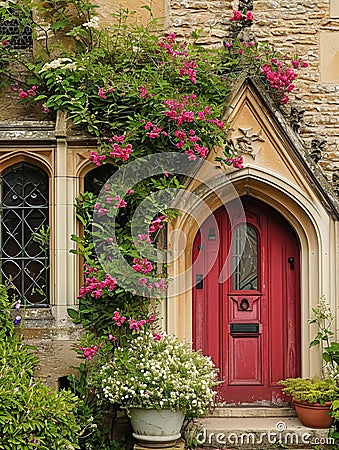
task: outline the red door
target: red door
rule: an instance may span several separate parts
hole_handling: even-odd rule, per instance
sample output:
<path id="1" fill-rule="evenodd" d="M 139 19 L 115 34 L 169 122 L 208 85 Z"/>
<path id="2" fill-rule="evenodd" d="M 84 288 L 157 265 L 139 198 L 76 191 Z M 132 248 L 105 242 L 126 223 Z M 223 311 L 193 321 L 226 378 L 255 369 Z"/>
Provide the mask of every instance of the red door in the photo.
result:
<path id="1" fill-rule="evenodd" d="M 228 403 L 251 403 L 263 401 L 276 404 L 285 399 L 277 382 L 281 379 L 300 376 L 300 284 L 299 245 L 294 230 L 280 214 L 262 202 L 247 197 L 242 199 L 246 220 L 238 211 L 228 207 L 232 218 L 231 222 L 225 208 L 220 208 L 215 214 L 205 221 L 195 239 L 193 253 L 193 275 L 194 279 L 193 298 L 193 342 L 196 349 L 200 348 L 206 355 L 211 355 L 215 363 L 220 369 L 220 378 L 224 381 L 219 388 L 220 398 Z M 228 270 L 232 274 L 228 277 L 222 277 Z"/>

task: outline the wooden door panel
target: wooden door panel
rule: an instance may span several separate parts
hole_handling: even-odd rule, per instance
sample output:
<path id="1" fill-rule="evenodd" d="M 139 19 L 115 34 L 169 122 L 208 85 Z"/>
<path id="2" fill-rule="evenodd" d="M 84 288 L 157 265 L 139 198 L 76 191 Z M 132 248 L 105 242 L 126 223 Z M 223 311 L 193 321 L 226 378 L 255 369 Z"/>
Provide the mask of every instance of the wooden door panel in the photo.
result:
<path id="1" fill-rule="evenodd" d="M 250 198 L 243 198 L 243 204 L 247 220 L 249 236 L 246 241 L 248 258 L 237 257 L 239 270 L 231 277 L 219 283 L 219 276 L 230 251 L 234 253 L 241 252 L 236 243 L 241 238 L 243 230 L 230 229 L 230 222 L 224 209 L 216 211 L 213 218 L 207 219 L 194 242 L 193 261 L 198 261 L 193 268 L 194 281 L 197 275 L 203 278 L 203 283 L 193 288 L 193 340 L 195 348 L 201 348 L 205 354 L 211 355 L 220 372 L 223 383 L 219 389 L 219 395 L 229 403 L 267 401 L 274 403 L 285 399 L 277 382 L 282 378 L 300 376 L 300 279 L 299 244 L 292 228 L 283 217 L 267 205 Z M 218 234 L 210 231 L 216 222 L 219 229 L 220 241 L 209 237 Z M 256 255 L 257 274 L 254 269 L 253 254 Z M 239 221 L 236 226 L 243 226 Z"/>
<path id="2" fill-rule="evenodd" d="M 229 360 L 229 385 L 262 385 L 263 376 L 262 375 L 262 340 L 260 335 L 254 336 L 249 335 L 237 336 L 231 335 L 229 341 L 229 353 L 235 356 Z"/>

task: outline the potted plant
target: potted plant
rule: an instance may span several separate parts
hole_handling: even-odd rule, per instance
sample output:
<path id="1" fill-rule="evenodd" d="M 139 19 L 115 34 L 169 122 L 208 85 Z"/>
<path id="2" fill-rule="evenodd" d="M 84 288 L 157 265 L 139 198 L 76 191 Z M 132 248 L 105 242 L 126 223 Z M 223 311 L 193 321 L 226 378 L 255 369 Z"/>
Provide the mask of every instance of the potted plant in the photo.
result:
<path id="1" fill-rule="evenodd" d="M 339 354 L 339 344 L 332 341 L 334 334 L 332 327 L 334 316 L 324 296 L 322 296 L 317 306 L 312 308 L 313 316 L 308 322 L 317 325 L 318 329 L 317 335 L 310 343 L 310 347 L 321 346 L 322 352 L 322 357 L 325 363 L 322 369 L 322 378 L 316 377 L 311 379 L 297 378 L 289 378 L 278 383 L 284 386 L 283 392 L 292 396 L 293 402 L 298 416 L 302 423 L 306 426 L 314 428 L 329 428 L 333 421 L 333 414 L 332 410 L 333 404 L 337 406 L 339 390 L 337 386 Z"/>
<path id="2" fill-rule="evenodd" d="M 336 381 L 332 378 L 319 379 L 317 376 L 311 379 L 297 378 L 289 378 L 278 383 L 284 386 L 283 391 L 286 394 L 292 396 L 293 401 L 297 415 L 305 427 L 306 426 L 312 428 L 329 428 L 334 419 L 330 416 L 332 401 L 336 399 L 338 395 Z"/>
<path id="3" fill-rule="evenodd" d="M 190 349 L 188 345 L 171 335 L 144 332 L 132 338 L 129 344 L 123 348 L 118 348 L 109 362 L 104 365 L 96 375 L 94 382 L 101 391 L 103 396 L 112 403 L 119 404 L 127 410 L 134 431 L 133 436 L 144 445 L 151 442 L 160 444 L 161 447 L 170 446 L 180 437 L 180 431 L 185 417 L 189 419 L 200 417 L 206 414 L 213 401 L 215 394 L 213 388 L 217 383 L 216 378 L 217 372 L 211 359 Z M 170 426 L 167 431 L 163 426 Z"/>

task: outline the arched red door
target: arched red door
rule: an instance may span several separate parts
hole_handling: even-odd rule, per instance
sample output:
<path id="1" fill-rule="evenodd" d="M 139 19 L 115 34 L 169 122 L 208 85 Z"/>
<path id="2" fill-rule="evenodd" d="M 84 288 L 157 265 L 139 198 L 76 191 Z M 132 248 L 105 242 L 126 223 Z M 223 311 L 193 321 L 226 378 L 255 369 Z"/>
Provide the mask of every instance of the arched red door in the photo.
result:
<path id="1" fill-rule="evenodd" d="M 219 388 L 220 398 L 228 403 L 252 403 L 266 401 L 276 405 L 284 398 L 277 383 L 281 379 L 300 376 L 300 251 L 298 241 L 294 231 L 287 221 L 277 212 L 263 203 L 249 197 L 242 199 L 246 218 L 233 208 L 227 208 L 232 214 L 232 230 L 230 219 L 224 208 L 217 210 L 214 215 L 205 221 L 195 239 L 193 253 L 193 342 L 196 349 L 200 348 L 207 355 L 211 355 L 215 363 L 220 369 L 220 378 L 224 381 Z M 227 277 L 220 276 L 228 269 L 231 275 Z"/>

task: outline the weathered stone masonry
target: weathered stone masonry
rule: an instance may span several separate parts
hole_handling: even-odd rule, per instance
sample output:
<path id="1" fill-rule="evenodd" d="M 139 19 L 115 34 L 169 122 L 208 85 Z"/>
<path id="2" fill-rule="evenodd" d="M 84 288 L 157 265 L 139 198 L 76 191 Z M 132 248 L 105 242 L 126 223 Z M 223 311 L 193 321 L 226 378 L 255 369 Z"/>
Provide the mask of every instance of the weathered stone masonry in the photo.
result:
<path id="1" fill-rule="evenodd" d="M 325 0 L 321 1 L 307 0 L 300 1 L 276 0 L 270 0 L 266 1 L 254 0 L 253 5 L 254 20 L 251 30 L 256 38 L 260 40 L 266 40 L 274 44 L 278 50 L 288 54 L 301 56 L 309 63 L 309 67 L 301 71 L 297 81 L 300 92 L 292 95 L 290 103 L 299 110 L 305 110 L 304 119 L 300 129 L 301 137 L 305 140 L 306 148 L 311 149 L 312 140 L 327 140 L 322 152 L 322 158 L 320 162 L 330 180 L 335 172 L 339 170 L 339 16 L 335 1 Z M 179 36 L 188 37 L 193 28 L 200 29 L 203 36 L 196 42 L 207 45 L 220 45 L 221 41 L 228 37 L 230 24 L 229 19 L 232 15 L 232 10 L 238 7 L 238 1 L 216 1 L 172 0 L 170 11 L 170 19 L 171 29 L 176 32 Z M 289 105 L 285 111 L 289 113 Z"/>

